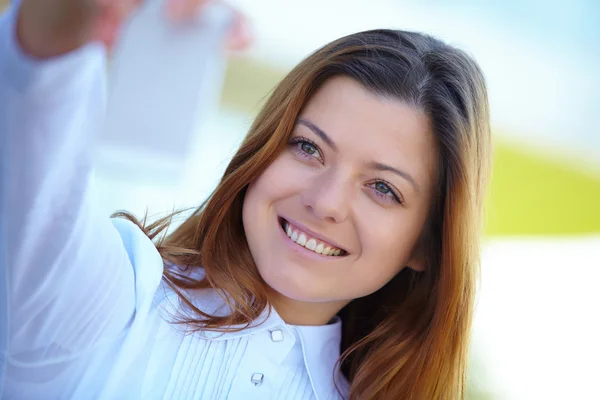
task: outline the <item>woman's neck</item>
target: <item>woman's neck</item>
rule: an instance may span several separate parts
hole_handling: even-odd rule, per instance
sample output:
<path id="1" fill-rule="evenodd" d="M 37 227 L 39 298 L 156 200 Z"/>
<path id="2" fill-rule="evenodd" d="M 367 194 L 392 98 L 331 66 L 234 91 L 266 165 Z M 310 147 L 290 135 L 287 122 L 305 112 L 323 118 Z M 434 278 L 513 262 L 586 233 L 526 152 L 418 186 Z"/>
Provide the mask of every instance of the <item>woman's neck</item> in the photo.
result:
<path id="1" fill-rule="evenodd" d="M 318 326 L 328 324 L 343 307 L 350 302 L 347 300 L 324 302 L 310 302 L 300 301 L 288 298 L 273 290 L 269 294 L 269 301 L 279 315 L 287 324 L 301 326 Z"/>

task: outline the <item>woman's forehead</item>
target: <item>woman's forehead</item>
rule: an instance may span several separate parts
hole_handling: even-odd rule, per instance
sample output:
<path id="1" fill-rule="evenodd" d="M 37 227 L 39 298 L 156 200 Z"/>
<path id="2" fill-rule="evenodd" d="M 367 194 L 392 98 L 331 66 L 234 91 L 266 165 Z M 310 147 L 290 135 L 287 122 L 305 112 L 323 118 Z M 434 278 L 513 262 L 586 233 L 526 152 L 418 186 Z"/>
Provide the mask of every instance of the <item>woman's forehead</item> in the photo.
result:
<path id="1" fill-rule="evenodd" d="M 410 135 L 426 137 L 430 130 L 429 118 L 420 110 L 399 99 L 382 96 L 371 91 L 355 80 L 347 77 L 335 77 L 326 82 L 307 102 L 299 118 L 309 120 L 323 129 L 328 128 L 334 135 L 339 130 L 354 132 L 359 131 L 364 132 L 368 139 L 369 135 L 384 134 L 377 139 L 386 139 L 393 140 L 400 135 Z"/>
<path id="2" fill-rule="evenodd" d="M 355 80 L 345 77 L 336 77 L 325 83 L 307 103 L 297 121 L 297 131 L 301 132 L 314 133 L 324 139 L 333 143 L 333 147 L 346 155 L 355 155 L 369 158 L 370 162 L 403 163 L 405 167 L 414 170 L 415 174 L 424 175 L 434 171 L 428 171 L 436 158 L 435 139 L 431 131 L 429 118 L 421 111 L 401 100 L 384 97 L 374 93 Z"/>

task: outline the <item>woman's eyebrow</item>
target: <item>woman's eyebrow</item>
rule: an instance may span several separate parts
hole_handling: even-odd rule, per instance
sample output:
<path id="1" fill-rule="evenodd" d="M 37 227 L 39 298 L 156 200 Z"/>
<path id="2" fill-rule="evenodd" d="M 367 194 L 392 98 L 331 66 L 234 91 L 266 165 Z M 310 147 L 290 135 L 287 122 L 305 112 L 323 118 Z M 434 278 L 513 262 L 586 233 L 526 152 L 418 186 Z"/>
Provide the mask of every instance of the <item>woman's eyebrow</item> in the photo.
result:
<path id="1" fill-rule="evenodd" d="M 297 124 L 300 124 L 305 126 L 315 133 L 317 135 L 333 150 L 337 152 L 338 150 L 337 146 L 333 141 L 325 132 L 310 121 L 306 119 L 301 118 L 297 120 Z"/>
<path id="2" fill-rule="evenodd" d="M 420 191 L 420 188 L 416 181 L 409 173 L 404 171 L 379 162 L 372 162 L 368 164 L 368 167 L 380 171 L 388 171 L 393 173 L 401 177 L 411 183 L 415 190 L 418 192 Z"/>
<path id="3" fill-rule="evenodd" d="M 419 193 L 420 188 L 416 181 L 409 173 L 404 171 L 379 162 L 372 162 L 368 164 L 368 167 L 379 171 L 388 171 L 393 173 L 401 177 L 411 183 L 415 190 Z M 317 135 L 328 145 L 335 151 L 338 151 L 337 145 L 333 141 L 325 132 L 309 120 L 302 118 L 297 119 L 297 124 L 304 125 Z"/>

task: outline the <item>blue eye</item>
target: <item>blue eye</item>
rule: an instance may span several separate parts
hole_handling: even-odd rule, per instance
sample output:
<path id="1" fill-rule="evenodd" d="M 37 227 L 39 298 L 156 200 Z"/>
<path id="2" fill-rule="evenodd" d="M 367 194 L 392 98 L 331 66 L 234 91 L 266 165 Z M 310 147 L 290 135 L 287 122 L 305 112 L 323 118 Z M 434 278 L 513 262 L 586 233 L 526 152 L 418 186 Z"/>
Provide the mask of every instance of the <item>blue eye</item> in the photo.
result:
<path id="1" fill-rule="evenodd" d="M 318 151 L 315 146 L 310 143 L 306 142 L 300 142 L 299 144 L 302 151 L 303 151 L 308 154 L 313 155 L 318 152 Z"/>
<path id="2" fill-rule="evenodd" d="M 402 198 L 391 188 L 389 184 L 383 181 L 377 181 L 367 185 L 372 188 L 375 195 L 381 198 L 386 201 L 397 202 L 395 203 L 403 204 Z"/>
<path id="3" fill-rule="evenodd" d="M 381 193 L 383 194 L 387 194 L 391 192 L 391 190 L 385 183 L 381 182 L 377 182 L 375 185 L 375 189 Z"/>
<path id="4" fill-rule="evenodd" d="M 301 137 L 295 137 L 290 140 L 290 145 L 298 156 L 311 160 L 317 159 L 319 162 L 323 163 L 323 158 L 321 153 L 317 145 L 309 139 Z"/>

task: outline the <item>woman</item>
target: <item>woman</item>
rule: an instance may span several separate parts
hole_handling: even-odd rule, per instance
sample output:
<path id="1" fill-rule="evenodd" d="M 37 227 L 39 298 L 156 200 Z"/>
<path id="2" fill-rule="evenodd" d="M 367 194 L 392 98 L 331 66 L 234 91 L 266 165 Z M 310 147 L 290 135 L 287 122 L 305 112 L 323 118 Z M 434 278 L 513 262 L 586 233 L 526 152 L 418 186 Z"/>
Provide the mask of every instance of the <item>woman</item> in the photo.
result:
<path id="1" fill-rule="evenodd" d="M 0 123 L 3 145 L 1 214 L 5 304 L 2 317 L 5 332 L 3 396 L 7 398 L 330 399 L 463 399 L 467 354 L 478 259 L 478 240 L 490 148 L 488 102 L 482 73 L 466 54 L 424 34 L 383 30 L 353 34 L 322 47 L 292 70 L 274 90 L 212 196 L 171 234 L 164 237 L 170 218 L 145 226 L 130 215 L 107 221 L 94 203 L 89 157 L 93 136 L 102 120 L 104 48 L 88 43 L 101 13 L 75 0 L 52 0 L 69 18 L 51 26 L 40 2 L 25 0 L 18 14 L 15 6 L 2 21 L 0 56 Z"/>

